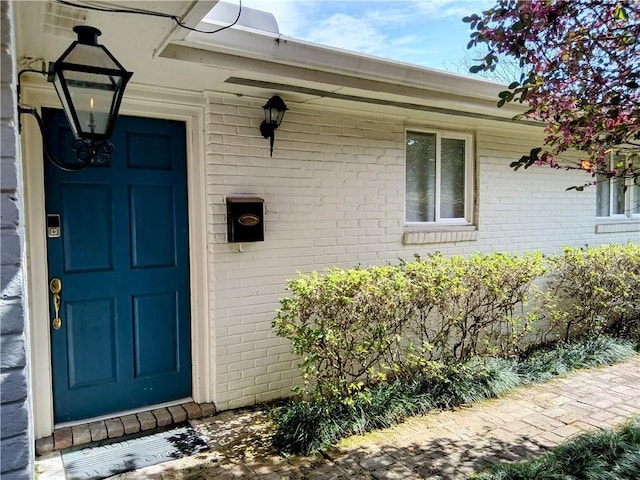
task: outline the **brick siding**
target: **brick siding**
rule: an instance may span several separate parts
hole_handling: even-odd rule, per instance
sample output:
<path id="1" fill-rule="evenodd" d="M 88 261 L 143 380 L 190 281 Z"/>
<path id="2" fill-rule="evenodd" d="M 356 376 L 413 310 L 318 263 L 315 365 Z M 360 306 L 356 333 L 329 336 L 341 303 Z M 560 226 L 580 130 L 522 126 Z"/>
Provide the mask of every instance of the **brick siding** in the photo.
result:
<path id="1" fill-rule="evenodd" d="M 347 267 L 385 263 L 437 251 L 446 255 L 485 252 L 559 251 L 565 245 L 579 246 L 640 239 L 639 230 L 596 234 L 595 189 L 565 192 L 566 187 L 590 180 L 581 173 L 538 168 L 515 172 L 508 165 L 541 141 L 542 129 L 465 118 L 421 113 L 420 119 L 314 108 L 286 100 L 290 109 L 276 135 L 273 159 L 268 156 L 268 142 L 257 133 L 264 101 L 212 95 L 207 96 L 207 169 L 210 216 L 209 249 L 213 252 L 211 270 L 217 379 L 214 402 L 220 411 L 290 395 L 291 389 L 299 380 L 296 369 L 297 359 L 291 355 L 289 345 L 272 332 L 271 325 L 280 298 L 286 295 L 285 282 L 299 271 L 308 272 L 335 265 Z M 404 226 L 404 151 L 405 129 L 422 127 L 474 132 L 476 147 L 476 229 L 450 234 L 408 234 Z M 238 245 L 227 243 L 225 197 L 245 194 L 262 197 L 265 202 L 265 242 Z"/>
<path id="2" fill-rule="evenodd" d="M 2 1 L 0 9 L 2 62 L 1 67 L 1 151 L 0 190 L 2 210 L 0 231 L 1 239 L 0 281 L 2 286 L 0 303 L 1 328 L 0 333 L 1 349 L 0 372 L 1 378 L 0 415 L 2 419 L 1 436 L 1 461 L 0 475 L 3 480 L 29 479 L 33 477 L 33 440 L 28 377 L 28 351 L 24 281 L 24 223 L 22 197 L 22 179 L 17 124 L 15 86 L 16 82 L 14 33 L 10 2 Z"/>

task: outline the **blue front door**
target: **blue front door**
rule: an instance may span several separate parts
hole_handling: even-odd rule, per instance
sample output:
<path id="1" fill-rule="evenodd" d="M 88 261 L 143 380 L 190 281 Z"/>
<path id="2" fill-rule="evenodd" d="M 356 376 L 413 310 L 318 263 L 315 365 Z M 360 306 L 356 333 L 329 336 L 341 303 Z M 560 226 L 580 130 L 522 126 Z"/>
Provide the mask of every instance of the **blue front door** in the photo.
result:
<path id="1" fill-rule="evenodd" d="M 50 316 L 55 423 L 82 419 L 147 406 L 191 396 L 190 305 L 186 172 L 185 123 L 173 121 L 120 116 L 112 141 L 115 147 L 109 162 L 79 171 L 66 172 L 45 161 L 46 212 L 53 223 L 59 214 L 60 236 L 48 235 L 48 279 L 60 278 L 60 329 L 53 328 L 54 304 L 50 291 Z M 76 157 L 71 149 L 72 135 L 62 111 L 44 108 L 43 115 L 52 152 L 57 157 L 71 160 Z"/>

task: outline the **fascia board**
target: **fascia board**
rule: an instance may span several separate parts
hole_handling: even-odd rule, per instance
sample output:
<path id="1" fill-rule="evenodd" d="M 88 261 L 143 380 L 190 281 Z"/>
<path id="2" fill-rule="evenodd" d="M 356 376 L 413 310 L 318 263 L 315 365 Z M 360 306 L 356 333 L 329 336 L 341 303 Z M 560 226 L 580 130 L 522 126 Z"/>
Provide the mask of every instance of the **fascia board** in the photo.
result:
<path id="1" fill-rule="evenodd" d="M 185 8 L 180 18 L 183 25 L 192 28 L 196 28 L 200 24 L 203 17 L 217 4 L 219 0 L 193 0 Z M 189 31 L 175 24 L 163 38 L 155 49 L 153 55 L 155 56 L 164 49 L 169 42 L 183 40 L 188 35 Z"/>
<path id="2" fill-rule="evenodd" d="M 470 78 L 460 75 L 395 61 L 387 60 L 302 41 L 285 36 L 238 29 L 228 29 L 213 36 L 192 32 L 185 37 L 183 45 L 191 45 L 197 48 L 289 65 L 336 73 L 341 75 L 368 79 L 445 93 L 452 93 L 479 99 L 495 100 L 499 92 L 505 89 L 505 86 L 489 81 Z M 211 28 L 211 24 L 203 23 L 201 28 Z"/>

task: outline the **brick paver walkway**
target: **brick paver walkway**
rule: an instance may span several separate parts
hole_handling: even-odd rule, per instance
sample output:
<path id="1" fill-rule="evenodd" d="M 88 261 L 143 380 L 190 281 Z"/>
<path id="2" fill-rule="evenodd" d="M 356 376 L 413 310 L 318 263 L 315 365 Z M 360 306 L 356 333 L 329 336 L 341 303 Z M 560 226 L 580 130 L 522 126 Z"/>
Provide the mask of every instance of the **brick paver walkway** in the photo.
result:
<path id="1" fill-rule="evenodd" d="M 530 458 L 582 432 L 611 427 L 640 412 L 640 356 L 626 362 L 608 367 L 580 371 L 539 385 L 520 389 L 502 398 L 459 409 L 420 416 L 392 428 L 345 440 L 334 448 L 310 457 L 280 458 L 270 449 L 268 439 L 270 425 L 262 411 L 226 412 L 208 419 L 192 420 L 192 425 L 208 439 L 211 449 L 208 453 L 178 460 L 119 475 L 112 478 L 120 480 L 144 479 L 148 480 L 207 479 L 223 480 L 240 479 L 278 480 L 283 479 L 335 480 L 396 479 L 463 479 L 473 472 L 500 461 Z"/>

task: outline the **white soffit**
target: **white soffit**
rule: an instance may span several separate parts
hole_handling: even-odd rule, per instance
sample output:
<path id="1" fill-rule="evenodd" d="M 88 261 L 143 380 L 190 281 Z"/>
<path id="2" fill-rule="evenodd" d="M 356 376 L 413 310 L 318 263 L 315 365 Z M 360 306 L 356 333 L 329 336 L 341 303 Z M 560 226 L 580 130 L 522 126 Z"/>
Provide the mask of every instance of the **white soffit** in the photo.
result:
<path id="1" fill-rule="evenodd" d="M 259 88 L 265 90 L 279 92 L 285 92 L 306 98 L 303 102 L 309 104 L 314 104 L 321 100 L 323 104 L 333 103 L 333 101 L 344 101 L 381 107 L 388 111 L 393 110 L 394 113 L 399 113 L 397 109 L 407 111 L 428 112 L 446 115 L 461 116 L 481 120 L 504 122 L 511 124 L 516 123 L 523 125 L 539 126 L 538 122 L 527 120 L 513 121 L 514 111 L 510 110 L 504 110 L 497 112 L 494 104 L 484 108 L 477 107 L 473 109 L 465 108 L 465 104 L 456 101 L 441 103 L 438 107 L 438 102 L 429 102 L 430 104 L 408 101 L 404 99 L 396 99 L 389 95 L 365 95 L 361 90 L 344 88 L 340 88 L 332 91 L 313 88 L 306 86 L 289 84 L 280 82 L 271 82 L 238 77 L 229 77 L 224 82 L 228 84 Z M 497 113 L 508 113 L 508 115 L 497 115 Z"/>

